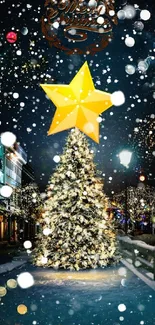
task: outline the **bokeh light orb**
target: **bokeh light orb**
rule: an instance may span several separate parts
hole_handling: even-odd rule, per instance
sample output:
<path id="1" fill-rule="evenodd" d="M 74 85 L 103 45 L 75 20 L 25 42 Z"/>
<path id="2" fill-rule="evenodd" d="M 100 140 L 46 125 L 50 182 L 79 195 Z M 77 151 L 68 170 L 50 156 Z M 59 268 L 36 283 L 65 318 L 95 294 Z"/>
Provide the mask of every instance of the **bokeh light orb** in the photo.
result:
<path id="1" fill-rule="evenodd" d="M 28 310 L 26 306 L 24 304 L 20 304 L 19 306 L 18 304 L 17 311 L 20 315 L 22 315 L 26 314 Z"/>
<path id="2" fill-rule="evenodd" d="M 10 289 L 15 289 L 17 286 L 17 281 L 14 279 L 9 279 L 7 282 L 7 287 Z"/>
<path id="3" fill-rule="evenodd" d="M 1 134 L 1 142 L 4 146 L 9 147 L 10 147 L 16 142 L 16 138 L 15 134 L 14 134 L 11 132 L 8 131 Z"/>
<path id="4" fill-rule="evenodd" d="M 131 5 L 126 5 L 123 9 L 125 12 L 125 18 L 128 19 L 133 19 L 135 17 L 136 13 L 136 9 Z"/>
<path id="5" fill-rule="evenodd" d="M 6 185 L 2 186 L 0 189 L 0 193 L 3 197 L 8 198 L 10 197 L 13 191 L 13 190 L 10 186 Z"/>
<path id="6" fill-rule="evenodd" d="M 151 16 L 151 13 L 147 10 L 141 10 L 140 14 L 140 18 L 145 21 L 149 20 Z"/>
<path id="7" fill-rule="evenodd" d="M 125 45 L 129 47 L 133 47 L 135 44 L 135 39 L 132 37 L 126 37 L 125 41 Z"/>
<path id="8" fill-rule="evenodd" d="M 32 275 L 28 272 L 24 272 L 20 274 L 17 279 L 18 284 L 22 289 L 26 289 L 34 285 L 34 279 Z"/>
<path id="9" fill-rule="evenodd" d="M 125 70 L 127 74 L 132 75 L 134 74 L 136 70 L 134 66 L 129 64 L 125 66 Z"/>
<path id="10" fill-rule="evenodd" d="M 29 249 L 33 246 L 32 245 L 31 241 L 28 240 L 24 242 L 23 245 L 25 249 Z"/>
<path id="11" fill-rule="evenodd" d="M 140 70 L 140 71 L 145 73 L 148 69 L 149 67 L 149 65 L 146 60 L 142 61 L 143 60 L 139 61 L 138 66 L 138 70 Z"/>
<path id="12" fill-rule="evenodd" d="M 88 3 L 88 7 L 93 8 L 97 7 L 97 1 L 95 0 L 90 0 Z"/>
<path id="13" fill-rule="evenodd" d="M 120 312 L 124 312 L 126 309 L 126 308 L 125 304 L 120 304 L 118 305 L 118 309 Z"/>
<path id="14" fill-rule="evenodd" d="M 124 287 L 128 286 L 127 285 L 127 280 L 126 279 L 122 279 L 121 281 L 121 285 Z"/>
<path id="15" fill-rule="evenodd" d="M 7 293 L 7 291 L 5 287 L 0 286 L 0 298 L 5 296 Z"/>
<path id="16" fill-rule="evenodd" d="M 60 162 L 60 156 L 56 155 L 53 157 L 53 161 L 57 163 Z"/>
<path id="17" fill-rule="evenodd" d="M 121 91 L 115 91 L 115 92 L 111 94 L 111 100 L 114 106 L 120 106 L 125 103 L 125 97 L 123 92 Z"/>
<path id="18" fill-rule="evenodd" d="M 144 175 L 140 175 L 139 180 L 142 182 L 146 181 L 145 180 L 145 176 Z"/>
<path id="19" fill-rule="evenodd" d="M 118 274 L 121 276 L 126 276 L 127 273 L 127 269 L 124 267 L 120 267 L 118 270 Z"/>
<path id="20" fill-rule="evenodd" d="M 7 32 L 6 39 L 10 44 L 11 44 L 15 43 L 17 40 L 17 34 L 14 32 L 9 32 L 8 34 Z"/>
<path id="21" fill-rule="evenodd" d="M 117 13 L 117 15 L 118 19 L 123 20 L 126 18 L 125 11 L 123 10 L 119 10 Z"/>
<path id="22" fill-rule="evenodd" d="M 23 27 L 21 30 L 21 32 L 24 36 L 28 34 L 28 28 L 27 27 Z"/>
<path id="23" fill-rule="evenodd" d="M 134 23 L 134 27 L 136 31 L 142 31 L 144 29 L 144 25 L 143 22 L 139 21 L 137 21 Z"/>

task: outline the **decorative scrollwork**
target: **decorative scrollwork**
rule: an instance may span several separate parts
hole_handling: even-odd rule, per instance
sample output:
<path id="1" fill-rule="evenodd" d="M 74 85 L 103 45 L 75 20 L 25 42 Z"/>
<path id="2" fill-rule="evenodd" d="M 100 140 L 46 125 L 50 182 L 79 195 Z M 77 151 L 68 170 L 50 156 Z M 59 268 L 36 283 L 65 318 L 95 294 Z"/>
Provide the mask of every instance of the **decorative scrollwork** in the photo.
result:
<path id="1" fill-rule="evenodd" d="M 63 1 L 65 0 L 45 0 L 45 15 L 42 17 L 41 22 L 42 30 L 43 34 L 48 41 L 50 46 L 54 46 L 59 49 L 64 51 L 68 54 L 85 54 L 85 53 L 93 55 L 106 47 L 113 38 L 112 28 L 113 30 L 113 24 L 117 25 L 117 17 L 114 10 L 114 0 L 105 0 L 104 2 L 96 1 L 96 6 L 91 7 L 83 0 L 72 0 L 74 1 L 69 0 Z M 84 47 L 78 47 L 70 48 L 64 45 L 62 40 L 62 35 L 59 36 L 63 31 L 63 37 L 67 39 L 71 42 L 82 44 L 89 38 L 89 33 L 96 33 L 100 36 L 97 39 L 96 43 L 91 44 Z M 59 29 L 55 30 L 53 23 L 57 22 L 61 31 L 59 34 Z"/>

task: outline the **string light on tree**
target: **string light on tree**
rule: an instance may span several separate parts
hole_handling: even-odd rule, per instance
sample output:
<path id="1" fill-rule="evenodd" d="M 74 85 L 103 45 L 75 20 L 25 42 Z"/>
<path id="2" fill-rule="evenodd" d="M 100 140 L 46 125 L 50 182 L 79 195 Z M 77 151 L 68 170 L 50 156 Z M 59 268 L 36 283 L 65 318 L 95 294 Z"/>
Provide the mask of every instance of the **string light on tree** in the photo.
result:
<path id="1" fill-rule="evenodd" d="M 155 145 L 155 114 L 150 114 L 152 115 L 147 115 L 143 120 L 141 119 L 137 119 L 136 122 L 136 128 L 135 126 L 133 132 L 130 136 L 130 142 L 132 146 L 137 152 L 138 156 L 142 159 L 146 159 L 147 158 L 150 163 L 151 163 L 154 157 Z"/>
<path id="2" fill-rule="evenodd" d="M 41 266 L 46 265 L 55 269 L 61 268 L 75 270 L 90 268 L 103 267 L 116 261 L 115 257 L 116 247 L 116 237 L 114 227 L 110 222 L 106 213 L 107 201 L 103 192 L 103 183 L 101 179 L 97 178 L 95 165 L 93 162 L 93 154 L 89 147 L 85 136 L 76 128 L 71 130 L 67 140 L 66 146 L 60 160 L 61 162 L 57 167 L 48 184 L 48 189 L 51 188 L 51 191 L 48 190 L 48 196 L 44 204 L 44 211 L 39 219 L 43 227 L 43 231 L 38 235 L 38 239 L 34 254 L 34 264 Z"/>

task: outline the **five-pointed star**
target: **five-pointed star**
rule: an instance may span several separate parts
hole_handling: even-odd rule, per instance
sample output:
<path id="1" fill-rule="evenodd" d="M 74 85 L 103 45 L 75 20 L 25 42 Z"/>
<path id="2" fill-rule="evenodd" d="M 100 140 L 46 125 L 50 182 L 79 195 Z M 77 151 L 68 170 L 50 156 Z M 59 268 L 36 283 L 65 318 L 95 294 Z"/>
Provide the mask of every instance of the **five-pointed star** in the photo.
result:
<path id="1" fill-rule="evenodd" d="M 99 114 L 103 112 L 113 105 L 111 101 L 111 94 L 95 89 L 94 85 L 87 62 L 85 62 L 81 68 L 75 76 L 69 85 L 40 84 L 44 90 L 49 98 L 51 99 L 57 108 L 56 112 L 49 130 L 48 135 L 56 133 L 76 126 L 78 128 L 88 136 L 98 143 L 99 143 L 99 124 L 97 119 Z"/>

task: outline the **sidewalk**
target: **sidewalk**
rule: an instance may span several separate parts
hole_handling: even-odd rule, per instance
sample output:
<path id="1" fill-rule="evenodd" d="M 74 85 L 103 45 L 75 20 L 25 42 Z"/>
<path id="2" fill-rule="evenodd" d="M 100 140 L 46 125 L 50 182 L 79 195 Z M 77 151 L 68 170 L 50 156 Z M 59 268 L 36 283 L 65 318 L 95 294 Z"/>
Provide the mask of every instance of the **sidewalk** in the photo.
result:
<path id="1" fill-rule="evenodd" d="M 8 272 L 13 270 L 14 269 L 27 263 L 30 258 L 30 256 L 26 253 L 28 252 L 23 252 L 18 256 L 14 257 L 12 261 L 7 263 L 3 264 L 0 265 L 0 274 Z"/>

